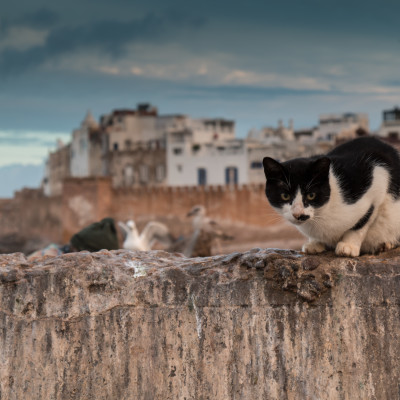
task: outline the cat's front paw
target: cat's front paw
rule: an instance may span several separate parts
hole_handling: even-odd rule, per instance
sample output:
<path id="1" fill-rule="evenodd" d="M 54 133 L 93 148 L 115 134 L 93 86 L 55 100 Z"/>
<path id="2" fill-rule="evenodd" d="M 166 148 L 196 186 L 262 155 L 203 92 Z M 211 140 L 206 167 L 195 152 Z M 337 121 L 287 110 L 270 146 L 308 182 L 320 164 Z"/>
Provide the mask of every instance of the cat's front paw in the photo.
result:
<path id="1" fill-rule="evenodd" d="M 323 243 L 315 241 L 311 241 L 311 242 L 306 243 L 302 246 L 302 250 L 304 253 L 311 254 L 315 254 L 320 253 L 326 250 L 325 246 Z"/>
<path id="2" fill-rule="evenodd" d="M 360 247 L 351 243 L 341 242 L 339 242 L 336 247 L 335 253 L 339 256 L 355 257 L 359 256 L 360 252 Z"/>

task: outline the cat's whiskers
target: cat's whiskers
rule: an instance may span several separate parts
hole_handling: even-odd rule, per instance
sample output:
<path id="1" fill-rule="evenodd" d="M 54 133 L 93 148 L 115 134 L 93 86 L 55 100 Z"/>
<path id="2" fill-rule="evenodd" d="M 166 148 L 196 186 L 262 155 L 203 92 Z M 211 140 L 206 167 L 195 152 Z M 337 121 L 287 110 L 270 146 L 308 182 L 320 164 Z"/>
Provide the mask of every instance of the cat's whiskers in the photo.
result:
<path id="1" fill-rule="evenodd" d="M 263 208 L 263 217 L 266 217 L 265 223 L 269 223 L 284 222 L 285 220 L 283 216 L 282 216 L 278 213 L 274 211 L 269 208 L 265 208 L 264 210 Z"/>
<path id="2" fill-rule="evenodd" d="M 275 216 L 280 218 L 284 218 L 278 213 L 273 211 L 265 210 L 264 209 L 264 213 L 271 216 Z"/>
<path id="3" fill-rule="evenodd" d="M 279 226 L 280 225 L 285 224 L 285 225 L 289 223 L 290 225 L 290 222 L 282 216 L 274 216 L 262 215 L 261 217 L 263 222 L 265 223 L 265 227 L 267 227 L 273 225 Z"/>
<path id="4" fill-rule="evenodd" d="M 285 220 L 282 216 L 274 214 L 270 213 L 272 214 L 267 214 L 262 216 L 265 217 L 265 222 L 270 224 L 271 223 L 275 223 L 284 222 Z"/>
<path id="5" fill-rule="evenodd" d="M 313 214 L 315 215 L 310 219 L 310 222 L 314 224 L 314 225 L 318 225 L 318 227 L 321 223 L 325 223 L 326 222 L 326 218 L 322 216 L 318 215 L 317 215 Z"/>
<path id="6" fill-rule="evenodd" d="M 321 222 L 326 222 L 326 218 L 325 218 L 321 216 L 314 215 L 310 220 L 311 221 L 320 223 Z"/>

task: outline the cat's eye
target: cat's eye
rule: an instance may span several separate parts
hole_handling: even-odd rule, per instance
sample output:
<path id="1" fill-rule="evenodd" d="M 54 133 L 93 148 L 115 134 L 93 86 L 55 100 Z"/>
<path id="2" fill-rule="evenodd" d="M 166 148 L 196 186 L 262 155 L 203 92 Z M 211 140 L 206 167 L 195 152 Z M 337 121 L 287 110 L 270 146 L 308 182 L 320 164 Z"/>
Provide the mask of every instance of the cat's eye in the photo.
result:
<path id="1" fill-rule="evenodd" d="M 310 201 L 315 199 L 316 195 L 316 193 L 312 192 L 314 193 L 308 193 L 307 195 L 307 199 L 310 200 Z"/>
<path id="2" fill-rule="evenodd" d="M 281 196 L 282 200 L 287 201 L 290 199 L 290 195 L 286 193 L 282 193 Z"/>

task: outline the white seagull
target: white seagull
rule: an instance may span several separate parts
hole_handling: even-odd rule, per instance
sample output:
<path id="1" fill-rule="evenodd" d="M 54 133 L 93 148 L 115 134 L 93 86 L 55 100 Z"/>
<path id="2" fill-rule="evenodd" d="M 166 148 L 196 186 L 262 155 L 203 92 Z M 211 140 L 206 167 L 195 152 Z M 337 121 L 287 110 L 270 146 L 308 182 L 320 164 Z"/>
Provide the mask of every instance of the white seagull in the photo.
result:
<path id="1" fill-rule="evenodd" d="M 151 250 L 154 245 L 158 241 L 167 246 L 172 244 L 172 237 L 166 225 L 153 221 L 147 223 L 140 235 L 134 221 L 129 219 L 126 224 L 122 222 L 118 222 L 119 227 L 123 230 L 126 235 L 122 248 L 132 250 L 146 251 Z"/>
<path id="2" fill-rule="evenodd" d="M 167 251 L 176 252 L 181 252 L 187 257 L 199 256 L 204 257 L 212 255 L 212 246 L 215 240 L 220 253 L 220 247 L 219 239 L 226 240 L 234 239 L 233 237 L 223 233 L 221 229 L 216 222 L 207 217 L 205 207 L 202 205 L 196 205 L 188 212 L 187 216 L 192 218 L 193 231 L 190 237 L 186 237 L 176 241 Z"/>

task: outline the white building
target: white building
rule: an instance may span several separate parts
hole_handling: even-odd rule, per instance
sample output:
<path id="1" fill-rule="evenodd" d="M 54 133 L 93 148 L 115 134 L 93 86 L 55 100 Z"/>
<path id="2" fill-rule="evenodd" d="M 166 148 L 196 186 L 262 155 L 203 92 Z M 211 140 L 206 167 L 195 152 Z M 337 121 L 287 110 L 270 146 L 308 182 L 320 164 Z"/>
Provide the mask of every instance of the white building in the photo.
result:
<path id="1" fill-rule="evenodd" d="M 400 109 L 397 107 L 393 108 L 395 109 L 383 111 L 383 120 L 381 125 L 378 131 L 378 135 L 382 137 L 387 138 L 394 140 L 400 140 Z"/>
<path id="2" fill-rule="evenodd" d="M 332 143 L 300 140 L 295 139 L 292 123 L 286 128 L 279 124 L 278 128 L 264 128 L 258 131 L 253 129 L 246 139 L 235 139 L 233 129 L 215 130 L 215 135 L 209 135 L 207 131 L 186 129 L 169 133 L 167 143 L 167 186 L 178 186 L 246 184 L 257 184 L 264 183 L 265 179 L 262 161 L 264 157 L 269 156 L 281 161 L 285 161 L 292 158 L 309 156 L 326 153 L 332 148 Z"/>
<path id="3" fill-rule="evenodd" d="M 87 177 L 92 175 L 91 167 L 91 153 L 93 149 L 91 149 L 91 133 L 99 130 L 99 126 L 89 111 L 81 124 L 80 128 L 74 130 L 72 134 L 71 148 L 70 151 L 70 171 L 72 177 Z"/>
<path id="4" fill-rule="evenodd" d="M 369 130 L 369 124 L 368 115 L 363 113 L 345 113 L 343 114 L 323 114 L 319 116 L 319 124 L 315 133 L 316 139 L 320 141 L 324 141 L 333 142 L 337 139 L 350 139 L 356 136 L 357 129 L 362 129 L 368 132 Z"/>
<path id="5" fill-rule="evenodd" d="M 174 186 L 211 185 L 242 184 L 247 182 L 246 148 L 244 140 L 235 139 L 234 122 L 220 119 L 188 120 L 188 127 L 178 131 L 172 131 L 168 133 L 167 146 L 167 185 Z"/>
<path id="6" fill-rule="evenodd" d="M 63 187 L 63 180 L 70 176 L 70 144 L 64 145 L 61 140 L 57 140 L 57 145 L 56 150 L 50 152 L 46 161 L 45 166 L 44 176 L 42 182 L 43 191 L 46 196 L 54 196 L 61 195 Z"/>

